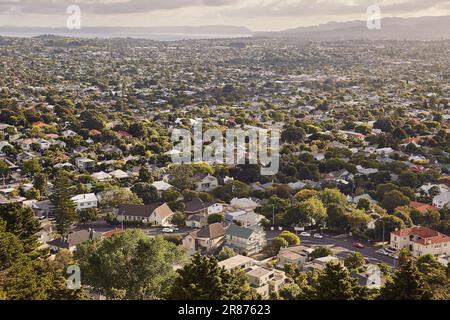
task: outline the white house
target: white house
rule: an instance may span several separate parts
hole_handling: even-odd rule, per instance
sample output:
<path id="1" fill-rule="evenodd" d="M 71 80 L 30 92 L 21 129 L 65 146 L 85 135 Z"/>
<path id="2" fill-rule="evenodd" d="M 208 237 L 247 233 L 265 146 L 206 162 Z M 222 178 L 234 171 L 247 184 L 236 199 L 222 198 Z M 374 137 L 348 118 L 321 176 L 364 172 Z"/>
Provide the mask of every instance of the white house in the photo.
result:
<path id="1" fill-rule="evenodd" d="M 136 221 L 147 222 L 159 226 L 170 226 L 172 217 L 173 217 L 174 213 L 166 203 L 161 204 L 157 203 L 146 205 L 133 205 L 127 204 L 119 206 L 117 213 L 117 219 L 124 221 Z"/>
<path id="2" fill-rule="evenodd" d="M 109 181 L 113 178 L 112 177 L 110 174 L 103 172 L 105 171 L 101 171 L 99 172 L 98 172 L 91 174 L 91 177 L 99 181 Z"/>
<path id="3" fill-rule="evenodd" d="M 127 179 L 130 178 L 129 174 L 121 170 L 115 170 L 109 173 L 112 177 L 113 177 L 119 180 L 123 179 Z"/>
<path id="4" fill-rule="evenodd" d="M 204 174 L 202 175 L 198 175 L 196 176 L 197 180 L 195 183 L 195 190 L 198 192 L 207 192 L 212 190 L 218 187 L 219 183 L 217 178 L 209 174 Z"/>
<path id="5" fill-rule="evenodd" d="M 419 227 L 414 227 L 398 230 L 391 232 L 390 243 L 390 247 L 394 249 L 399 250 L 403 248 L 407 248 L 413 256 L 418 257 L 423 255 L 430 254 L 436 257 L 443 255 L 450 255 L 450 237 L 434 230 L 424 227 L 417 226 Z"/>
<path id="6" fill-rule="evenodd" d="M 450 191 L 448 191 L 438 195 L 433 198 L 433 205 L 438 208 L 442 208 L 446 205 L 450 207 Z"/>
<path id="7" fill-rule="evenodd" d="M 98 204 L 98 200 L 95 194 L 94 193 L 90 193 L 88 194 L 83 194 L 77 195 L 71 198 L 71 199 L 76 205 L 76 209 L 79 211 L 84 209 L 95 208 L 96 208 Z"/>
<path id="8" fill-rule="evenodd" d="M 84 170 L 92 168 L 95 166 L 95 161 L 91 159 L 82 157 L 80 157 L 75 159 L 75 165 L 79 168 Z"/>

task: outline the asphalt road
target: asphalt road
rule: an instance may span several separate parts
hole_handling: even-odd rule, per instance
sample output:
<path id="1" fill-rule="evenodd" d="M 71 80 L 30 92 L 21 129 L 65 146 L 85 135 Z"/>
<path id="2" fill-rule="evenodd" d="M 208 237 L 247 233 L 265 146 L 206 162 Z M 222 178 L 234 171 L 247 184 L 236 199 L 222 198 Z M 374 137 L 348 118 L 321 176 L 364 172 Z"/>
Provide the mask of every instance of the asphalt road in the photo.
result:
<path id="1" fill-rule="evenodd" d="M 395 267 L 396 261 L 394 258 L 380 254 L 375 251 L 378 250 L 367 243 L 364 243 L 359 240 L 354 239 L 348 236 L 344 238 L 334 236 L 326 235 L 322 239 L 311 237 L 303 237 L 299 235 L 301 240 L 301 244 L 308 246 L 326 246 L 333 250 L 335 249 L 341 251 L 336 255 L 340 257 L 345 257 L 351 253 L 356 251 L 361 253 L 364 257 L 368 258 L 369 262 L 374 263 L 384 263 L 392 267 Z M 277 236 L 281 231 L 267 231 L 266 233 L 268 241 Z M 353 243 L 358 242 L 363 244 L 366 248 L 357 248 L 353 247 Z"/>

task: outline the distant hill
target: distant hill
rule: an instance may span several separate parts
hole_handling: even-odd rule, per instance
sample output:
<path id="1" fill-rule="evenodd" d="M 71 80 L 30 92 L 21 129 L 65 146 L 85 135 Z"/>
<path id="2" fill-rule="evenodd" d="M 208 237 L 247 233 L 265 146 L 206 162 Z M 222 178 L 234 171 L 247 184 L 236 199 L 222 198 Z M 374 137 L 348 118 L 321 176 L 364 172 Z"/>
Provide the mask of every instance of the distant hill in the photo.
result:
<path id="1" fill-rule="evenodd" d="M 128 37 L 139 38 L 162 39 L 169 38 L 167 39 L 199 38 L 204 37 L 208 38 L 219 37 L 223 37 L 252 36 L 252 31 L 244 27 L 234 26 L 219 25 L 215 26 L 199 26 L 195 27 L 187 26 L 161 27 L 85 27 L 78 30 L 71 30 L 64 28 L 28 27 L 18 27 L 6 26 L 0 27 L 0 35 L 25 36 L 52 35 L 82 37 L 103 37 L 107 38 L 116 37 Z"/>
<path id="2" fill-rule="evenodd" d="M 381 29 L 377 30 L 368 30 L 366 21 L 332 22 L 316 26 L 295 28 L 277 32 L 263 32 L 257 33 L 258 36 L 269 37 L 292 37 L 303 40 L 353 40 L 358 39 L 381 40 L 385 39 L 394 40 L 429 40 L 450 39 L 450 16 L 442 16 L 438 17 L 400 18 L 385 18 L 381 20 Z"/>

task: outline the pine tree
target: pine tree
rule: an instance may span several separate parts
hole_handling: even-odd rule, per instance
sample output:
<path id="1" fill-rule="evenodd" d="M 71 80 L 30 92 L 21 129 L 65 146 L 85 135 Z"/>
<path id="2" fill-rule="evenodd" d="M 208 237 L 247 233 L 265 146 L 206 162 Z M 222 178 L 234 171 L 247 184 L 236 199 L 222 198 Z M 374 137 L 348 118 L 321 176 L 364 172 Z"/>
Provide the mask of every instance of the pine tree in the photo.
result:
<path id="1" fill-rule="evenodd" d="M 9 204 L 1 207 L 0 212 L 0 218 L 3 222 L 4 231 L 12 234 L 18 237 L 22 241 L 25 252 L 31 252 L 37 248 L 37 233 L 41 229 L 39 221 L 36 219 L 32 210 L 28 208 L 24 208 L 16 204 Z"/>
<path id="2" fill-rule="evenodd" d="M 316 298 L 320 300 L 346 300 L 367 299 L 368 295 L 368 290 L 364 287 L 357 284 L 357 279 L 351 277 L 348 270 L 341 265 L 336 263 L 328 263 L 323 271 L 318 275 L 316 290 Z"/>
<path id="3" fill-rule="evenodd" d="M 175 281 L 169 296 L 170 299 L 181 300 L 252 300 L 258 297 L 256 293 L 250 286 L 244 272 L 239 269 L 235 269 L 228 271 L 218 265 L 217 259 L 213 257 L 203 256 L 197 254 L 193 256 L 192 262 L 188 264 L 178 271 L 179 277 Z"/>
<path id="4" fill-rule="evenodd" d="M 50 197 L 52 203 L 54 207 L 54 214 L 56 222 L 56 227 L 58 232 L 61 236 L 65 236 L 70 228 L 72 224 L 78 217 L 75 204 L 71 199 L 70 186 L 70 181 L 67 175 L 61 172 L 56 178 L 55 183 L 55 189 L 54 193 Z"/>
<path id="5" fill-rule="evenodd" d="M 431 299 L 432 293 L 429 289 L 428 285 L 426 284 L 422 275 L 415 265 L 413 260 L 410 259 L 402 265 L 395 273 L 392 280 L 387 283 L 381 290 L 380 299 L 387 300 L 424 300 Z"/>

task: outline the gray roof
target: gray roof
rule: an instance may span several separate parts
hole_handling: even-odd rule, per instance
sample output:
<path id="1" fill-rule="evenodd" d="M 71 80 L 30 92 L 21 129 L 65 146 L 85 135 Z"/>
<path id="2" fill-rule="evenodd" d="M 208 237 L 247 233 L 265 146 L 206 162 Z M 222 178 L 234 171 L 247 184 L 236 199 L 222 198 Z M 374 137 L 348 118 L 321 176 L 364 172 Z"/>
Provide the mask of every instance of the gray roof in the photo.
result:
<path id="1" fill-rule="evenodd" d="M 131 216 L 146 217 L 150 217 L 154 210 L 160 206 L 161 206 L 161 203 L 152 203 L 154 204 L 144 205 L 138 205 L 130 204 L 120 205 L 118 209 L 118 215 L 123 216 Z"/>
<path id="2" fill-rule="evenodd" d="M 255 231 L 259 231 L 259 227 L 258 226 L 246 227 L 239 226 L 233 223 L 227 228 L 226 233 L 228 235 L 236 236 L 236 237 L 249 239 Z"/>
<path id="3" fill-rule="evenodd" d="M 213 205 L 215 203 L 213 202 L 206 202 L 197 197 L 190 201 L 185 203 L 185 207 L 184 211 L 187 212 L 197 212 L 205 209 Z"/>

